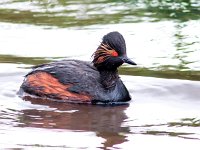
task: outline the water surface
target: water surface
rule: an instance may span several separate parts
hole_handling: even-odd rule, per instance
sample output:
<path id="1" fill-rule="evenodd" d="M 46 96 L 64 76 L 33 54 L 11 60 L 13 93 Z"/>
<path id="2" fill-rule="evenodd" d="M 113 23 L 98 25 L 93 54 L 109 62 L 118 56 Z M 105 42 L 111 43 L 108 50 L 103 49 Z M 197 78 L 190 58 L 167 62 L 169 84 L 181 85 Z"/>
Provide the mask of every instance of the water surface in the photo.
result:
<path id="1" fill-rule="evenodd" d="M 1 0 L 0 5 L 0 99 L 0 148 L 17 148 L 26 149 L 30 148 L 47 149 L 131 149 L 185 149 L 199 149 L 200 143 L 200 81 L 200 60 L 199 56 L 200 38 L 200 2 L 196 0 L 154 0 L 114 1 L 104 0 L 98 1 L 92 0 L 82 1 L 78 0 L 74 1 L 53 0 L 45 1 L 34 0 L 30 1 L 14 0 Z M 103 35 L 111 31 L 119 31 L 124 35 L 127 45 L 127 53 L 139 66 L 133 67 L 126 65 L 120 68 L 121 77 L 130 92 L 132 99 L 129 105 L 111 107 L 99 106 L 65 104 L 45 101 L 24 101 L 16 95 L 25 75 L 33 65 L 69 58 L 91 61 L 93 53 L 99 44 Z"/>

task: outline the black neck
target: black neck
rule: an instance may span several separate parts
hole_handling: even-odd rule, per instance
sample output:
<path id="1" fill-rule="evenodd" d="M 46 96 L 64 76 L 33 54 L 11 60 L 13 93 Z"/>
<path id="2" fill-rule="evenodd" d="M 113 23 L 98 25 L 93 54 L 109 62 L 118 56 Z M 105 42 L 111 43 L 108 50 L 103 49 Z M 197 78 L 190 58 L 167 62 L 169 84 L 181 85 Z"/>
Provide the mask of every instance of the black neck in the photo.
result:
<path id="1" fill-rule="evenodd" d="M 102 84 L 106 89 L 110 89 L 114 88 L 119 78 L 118 71 L 119 70 L 103 70 L 99 71 L 100 73 L 100 79 Z"/>

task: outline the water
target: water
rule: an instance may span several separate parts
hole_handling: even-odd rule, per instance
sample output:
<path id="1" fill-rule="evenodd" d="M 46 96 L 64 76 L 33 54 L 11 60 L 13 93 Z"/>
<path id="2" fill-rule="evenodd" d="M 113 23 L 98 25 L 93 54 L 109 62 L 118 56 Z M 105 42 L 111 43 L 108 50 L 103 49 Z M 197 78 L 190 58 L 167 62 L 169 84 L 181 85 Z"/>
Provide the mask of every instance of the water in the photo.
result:
<path id="1" fill-rule="evenodd" d="M 107 0 L 95 1 L 79 1 L 47 0 L 42 1 L 36 0 L 29 1 L 15 0 L 1 0 L 0 5 L 0 99 L 0 148 L 39 149 L 131 149 L 166 149 L 199 149 L 200 143 L 200 73 L 200 60 L 199 56 L 200 38 L 200 2 L 196 0 L 157 0 L 111 1 Z M 65 58 L 71 58 L 92 61 L 91 57 L 100 42 L 103 35 L 115 29 L 124 35 L 127 45 L 127 54 L 138 64 L 137 68 L 126 65 L 120 68 L 121 77 L 130 92 L 132 99 L 129 105 L 111 107 L 82 105 L 62 104 L 53 102 L 23 101 L 16 94 L 23 80 L 23 76 L 29 71 L 31 66 Z"/>

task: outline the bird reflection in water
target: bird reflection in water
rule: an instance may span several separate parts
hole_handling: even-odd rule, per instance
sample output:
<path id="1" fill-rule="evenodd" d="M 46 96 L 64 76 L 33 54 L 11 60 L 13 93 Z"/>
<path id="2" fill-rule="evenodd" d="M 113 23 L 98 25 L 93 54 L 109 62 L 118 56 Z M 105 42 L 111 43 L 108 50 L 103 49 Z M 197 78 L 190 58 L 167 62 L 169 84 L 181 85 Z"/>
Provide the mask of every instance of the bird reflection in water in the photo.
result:
<path id="1" fill-rule="evenodd" d="M 28 109 L 24 110 L 20 119 L 21 125 L 18 126 L 31 127 L 39 128 L 60 129 L 65 129 L 74 131 L 78 131 L 95 132 L 97 136 L 105 139 L 104 145 L 104 148 L 109 147 L 113 147 L 114 145 L 123 143 L 127 141 L 126 137 L 127 133 L 130 133 L 129 127 L 122 127 L 122 123 L 127 119 L 127 117 L 124 111 L 127 109 L 128 105 L 112 106 L 88 105 L 79 104 L 61 103 L 42 99 L 30 98 L 29 96 L 28 100 L 33 104 L 48 106 L 48 108 L 43 110 L 33 109 Z"/>

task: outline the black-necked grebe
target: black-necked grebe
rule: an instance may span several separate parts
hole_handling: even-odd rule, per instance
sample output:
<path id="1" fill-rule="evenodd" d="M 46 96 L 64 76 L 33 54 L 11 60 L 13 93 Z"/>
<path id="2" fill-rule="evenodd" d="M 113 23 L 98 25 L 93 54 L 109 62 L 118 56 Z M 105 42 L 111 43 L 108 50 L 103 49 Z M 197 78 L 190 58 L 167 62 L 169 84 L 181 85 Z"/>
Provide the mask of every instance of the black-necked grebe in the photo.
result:
<path id="1" fill-rule="evenodd" d="M 63 60 L 41 65 L 34 67 L 32 71 L 27 74 L 25 79 L 23 83 L 20 88 L 20 93 L 26 93 L 39 97 L 39 98 L 50 99 L 63 102 L 88 103 L 94 104 L 99 103 L 126 102 L 130 100 L 131 98 L 127 89 L 119 77 L 117 68 L 123 64 L 123 63 L 127 63 L 133 65 L 137 65 L 133 61 L 128 58 L 126 54 L 126 46 L 125 41 L 122 35 L 118 32 L 110 32 L 104 36 L 102 41 L 100 45 L 97 49 L 94 54 L 94 58 L 92 63 L 78 60 Z"/>

